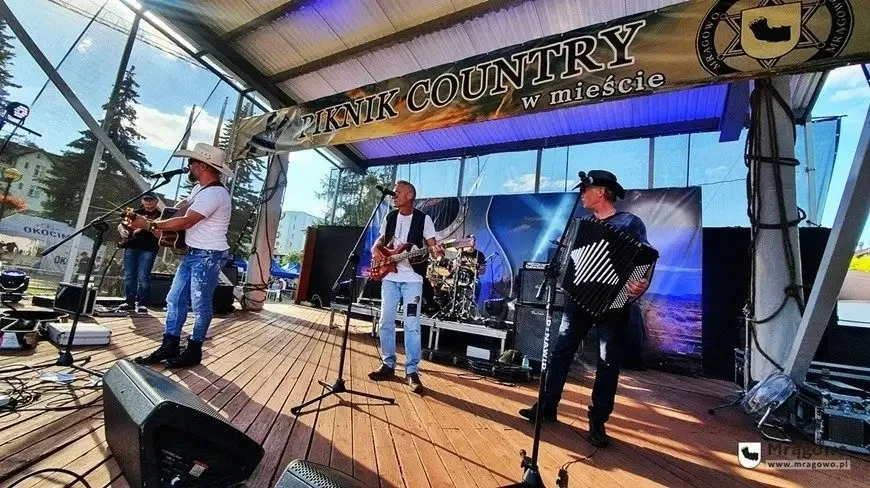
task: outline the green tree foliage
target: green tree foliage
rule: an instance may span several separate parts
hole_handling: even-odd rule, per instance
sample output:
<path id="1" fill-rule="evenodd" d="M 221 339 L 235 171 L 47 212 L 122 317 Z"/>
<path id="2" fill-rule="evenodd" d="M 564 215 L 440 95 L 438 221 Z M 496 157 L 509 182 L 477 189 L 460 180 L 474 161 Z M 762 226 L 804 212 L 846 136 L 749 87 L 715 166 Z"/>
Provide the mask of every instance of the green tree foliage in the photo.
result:
<path id="1" fill-rule="evenodd" d="M 4 19 L 0 19 L 0 109 L 3 109 L 9 101 L 9 88 L 20 88 L 20 85 L 14 84 L 11 72 L 13 65 L 13 60 L 15 55 L 13 47 L 10 41 L 15 38 L 7 33 L 7 25 Z"/>
<path id="2" fill-rule="evenodd" d="M 256 217 L 254 213 L 259 205 L 260 193 L 263 182 L 258 173 L 263 172 L 263 163 L 259 160 L 250 159 L 237 161 L 233 168 L 237 168 L 235 185 L 233 197 L 233 208 L 228 233 L 228 240 L 232 250 L 241 255 L 247 255 L 250 251 L 251 241 Z M 226 149 L 230 141 L 235 114 L 225 122 L 219 141 L 219 148 Z M 241 110 L 242 115 L 250 113 L 250 103 L 245 103 Z M 231 179 L 228 183 L 232 187 L 233 183 Z"/>
<path id="3" fill-rule="evenodd" d="M 98 141 L 90 130 L 80 131 L 81 137 L 69 143 L 69 148 L 47 174 L 42 183 L 47 196 L 44 206 L 46 217 L 74 225 L 85 190 L 86 182 Z M 140 173 L 147 173 L 150 164 L 136 143 L 145 138 L 136 129 L 137 116 L 135 106 L 138 99 L 138 84 L 135 80 L 135 67 L 131 67 L 123 78 L 107 132 L 112 141 Z M 88 214 L 88 220 L 125 201 L 139 193 L 139 189 L 119 164 L 106 150 L 103 154 L 101 169 L 98 174 L 95 188 Z M 108 112 L 109 103 L 102 107 Z"/>
<path id="4" fill-rule="evenodd" d="M 317 198 L 327 203 L 329 207 L 325 221 L 327 224 L 332 213 L 332 208 L 335 192 L 338 191 L 338 197 L 336 203 L 334 225 L 361 226 L 366 223 L 373 209 L 380 197 L 380 193 L 374 186 L 379 185 L 391 187 L 394 179 L 394 166 L 384 166 L 369 169 L 364 175 L 358 175 L 345 170 L 341 178 L 340 188 L 336 188 L 337 180 L 337 171 L 333 171 L 322 179 L 321 184 L 323 191 L 316 194 Z"/>

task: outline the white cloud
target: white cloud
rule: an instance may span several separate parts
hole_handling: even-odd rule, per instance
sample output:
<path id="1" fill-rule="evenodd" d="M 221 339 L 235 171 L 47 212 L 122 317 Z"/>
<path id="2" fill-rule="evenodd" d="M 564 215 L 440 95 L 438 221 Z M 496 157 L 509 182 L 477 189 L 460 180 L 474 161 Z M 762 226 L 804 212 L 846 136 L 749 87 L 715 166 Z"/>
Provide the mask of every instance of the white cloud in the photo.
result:
<path id="1" fill-rule="evenodd" d="M 93 39 L 87 36 L 82 38 L 80 42 L 77 44 L 76 49 L 81 53 L 86 53 L 90 50 L 93 45 Z"/>
<path id="2" fill-rule="evenodd" d="M 503 186 L 511 192 L 518 193 L 529 193 L 534 192 L 535 184 L 535 173 L 527 173 L 503 182 Z M 564 190 L 566 182 L 564 179 L 552 179 L 546 176 L 541 176 L 540 181 L 540 190 Z"/>
<path id="3" fill-rule="evenodd" d="M 157 109 L 136 103 L 137 119 L 137 130 L 147 139 L 142 142 L 153 147 L 164 149 L 173 150 L 183 136 L 190 111 L 190 107 L 185 107 L 179 114 L 164 113 Z M 198 142 L 212 143 L 219 118 L 197 108 L 197 115 L 191 131 L 189 148 Z"/>
<path id="4" fill-rule="evenodd" d="M 830 102 L 842 102 L 859 99 L 870 99 L 870 87 L 866 86 L 855 86 L 857 87 L 848 88 L 836 91 L 829 99 Z"/>
<path id="5" fill-rule="evenodd" d="M 826 85 L 837 88 L 848 87 L 866 86 L 866 82 L 863 70 L 860 65 L 853 65 L 835 69 L 830 72 L 826 80 Z"/>

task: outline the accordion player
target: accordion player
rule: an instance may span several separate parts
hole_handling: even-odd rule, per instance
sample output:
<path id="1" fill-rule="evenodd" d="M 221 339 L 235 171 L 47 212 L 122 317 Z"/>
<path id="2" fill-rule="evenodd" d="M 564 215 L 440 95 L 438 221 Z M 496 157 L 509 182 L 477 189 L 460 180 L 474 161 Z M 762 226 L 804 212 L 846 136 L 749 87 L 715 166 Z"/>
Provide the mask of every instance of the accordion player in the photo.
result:
<path id="1" fill-rule="evenodd" d="M 578 218 L 571 220 L 561 256 L 559 287 L 575 305 L 594 317 L 624 308 L 639 297 L 631 297 L 626 284 L 650 277 L 659 255 L 658 251 L 632 233 L 612 227 L 605 221 L 589 218 Z"/>

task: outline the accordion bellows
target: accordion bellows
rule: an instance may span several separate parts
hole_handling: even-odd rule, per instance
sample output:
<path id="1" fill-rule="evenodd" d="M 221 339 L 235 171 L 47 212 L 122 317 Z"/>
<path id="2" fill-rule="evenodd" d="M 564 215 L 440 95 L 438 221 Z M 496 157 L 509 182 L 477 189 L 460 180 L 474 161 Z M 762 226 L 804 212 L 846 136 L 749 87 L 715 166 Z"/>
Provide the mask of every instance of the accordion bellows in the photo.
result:
<path id="1" fill-rule="evenodd" d="M 610 310 L 625 308 L 630 302 L 625 285 L 631 280 L 638 280 L 644 277 L 659 257 L 659 252 L 630 233 L 618 230 L 606 223 L 586 218 L 576 218 L 571 221 L 559 259 L 561 267 L 559 286 L 575 305 L 593 316 L 598 316 Z"/>

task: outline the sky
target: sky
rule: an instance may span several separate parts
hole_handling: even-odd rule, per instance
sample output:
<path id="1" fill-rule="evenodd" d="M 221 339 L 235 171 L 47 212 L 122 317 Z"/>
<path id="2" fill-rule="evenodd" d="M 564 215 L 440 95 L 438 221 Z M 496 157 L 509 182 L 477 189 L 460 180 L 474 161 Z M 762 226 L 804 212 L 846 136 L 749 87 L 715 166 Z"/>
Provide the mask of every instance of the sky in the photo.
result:
<path id="1" fill-rule="evenodd" d="M 226 102 L 226 118 L 232 115 L 237 97 L 236 91 L 203 68 L 137 39 L 129 61 L 136 69 L 140 97 L 137 107 L 137 129 L 146 137 L 138 143 L 155 170 L 178 168 L 182 161 L 169 158 L 184 131 L 192 106 L 198 107 L 189 144 L 213 141 L 222 105 Z M 859 66 L 836 69 L 829 76 L 813 111 L 813 116 L 844 115 L 837 158 L 821 224 L 827 226 L 833 223 L 870 100 L 870 90 Z M 126 34 L 95 23 L 79 41 L 59 71 L 95 118 L 100 118 L 102 106 L 109 96 Z M 57 63 L 80 34 L 89 19 L 45 0 L 7 0 L 10 7 L 52 63 Z M 473 166 L 467 162 L 463 194 L 510 193 L 530 191 L 533 187 L 535 161 L 524 152 L 500 158 L 496 168 L 482 157 Z M 33 108 L 27 126 L 45 135 L 33 140 L 50 152 L 62 152 L 86 127 L 53 86 L 49 86 Z M 331 163 L 313 150 L 290 154 L 289 182 L 283 205 L 284 210 L 299 210 L 321 218 L 328 206 L 314 197 L 332 167 Z M 13 39 L 16 55 L 12 74 L 21 88 L 11 90 L 11 99 L 30 103 L 47 78 L 20 44 Z M 595 146 L 601 157 L 620 158 L 628 167 L 646 151 L 646 142 L 619 141 Z M 451 174 L 449 164 L 399 168 L 399 177 L 422 180 L 458 181 L 458 160 Z M 726 183 L 712 190 L 705 188 L 705 205 L 732 205 L 731 194 L 740 194 L 742 183 Z M 728 178 L 736 165 L 731 160 L 702 167 L 707 174 L 690 175 L 690 184 L 702 183 L 714 172 Z M 103 18 L 116 22 L 132 20 L 132 13 L 117 0 L 109 0 Z M 552 174 L 543 174 L 542 190 L 559 191 L 567 184 L 561 172 L 564 165 Z M 170 42 L 142 23 L 147 38 L 177 52 Z M 647 175 L 628 171 L 624 176 L 629 187 L 644 184 Z M 543 167 L 547 171 L 547 157 L 564 160 L 566 148 L 547 149 Z M 71 4 L 93 12 L 99 4 L 92 0 L 66 0 Z M 576 174 L 576 167 L 586 163 L 568 152 L 568 174 Z M 865 225 L 861 240 L 870 243 L 870 225 Z M 657 157 L 668 141 L 662 138 L 657 141 Z M 693 135 L 693 153 L 703 150 Z M 165 193 L 172 198 L 176 190 L 171 185 Z M 707 220 L 704 225 L 716 225 L 715 219 Z M 445 189 L 433 187 L 433 191 L 444 194 Z M 675 180 L 666 184 L 683 184 Z"/>

